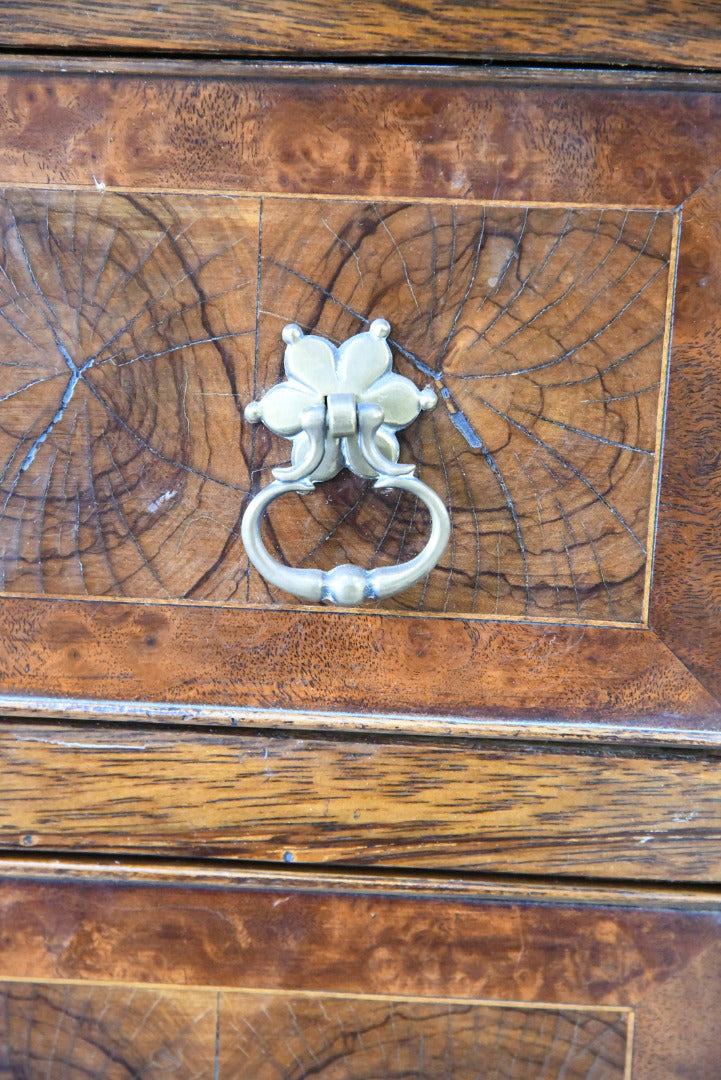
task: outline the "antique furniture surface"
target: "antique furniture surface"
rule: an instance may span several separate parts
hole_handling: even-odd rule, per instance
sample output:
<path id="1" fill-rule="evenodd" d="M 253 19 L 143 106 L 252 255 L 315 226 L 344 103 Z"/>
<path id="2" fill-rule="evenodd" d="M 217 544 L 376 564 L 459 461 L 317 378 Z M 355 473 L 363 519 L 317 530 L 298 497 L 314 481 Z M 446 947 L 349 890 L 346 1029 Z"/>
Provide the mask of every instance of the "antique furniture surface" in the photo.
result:
<path id="1" fill-rule="evenodd" d="M 204 1077 L 472 1080 L 717 1080 L 721 1039 L 721 553 L 721 13 L 714 3 L 503 4 L 354 2 L 337 11 L 317 2 L 101 5 L 17 0 L 0 13 L 0 1080 Z M 432 570 L 400 592 L 363 602 L 307 603 L 272 584 L 249 560 L 241 529 L 246 508 L 289 466 L 290 444 L 259 420 L 264 397 L 285 378 L 284 342 L 324 337 L 334 346 L 380 329 L 420 415 L 397 431 L 400 459 L 447 507 L 451 539 Z M 351 564 L 369 581 L 416 558 L 429 538 L 429 502 L 417 485 L 373 486 L 379 470 L 331 473 L 309 493 L 285 491 L 264 514 L 259 543 L 280 564 L 305 571 Z M 319 389 L 319 417 L 348 404 Z"/>

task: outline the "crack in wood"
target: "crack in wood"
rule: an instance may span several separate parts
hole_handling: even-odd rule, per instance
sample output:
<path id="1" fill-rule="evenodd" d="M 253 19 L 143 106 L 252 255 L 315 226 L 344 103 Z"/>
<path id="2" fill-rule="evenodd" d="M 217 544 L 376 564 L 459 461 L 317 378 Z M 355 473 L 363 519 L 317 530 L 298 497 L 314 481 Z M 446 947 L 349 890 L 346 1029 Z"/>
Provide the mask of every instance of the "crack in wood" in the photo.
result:
<path id="1" fill-rule="evenodd" d="M 391 321 L 398 368 L 419 382 L 432 379 L 445 407 L 402 435 L 403 451 L 447 501 L 454 524 L 452 545 L 438 568 L 405 595 L 383 603 L 398 610 L 643 622 L 645 607 L 645 544 L 658 465 L 656 449 L 672 214 L 657 211 L 238 197 L 147 195 L 7 189 L 0 203 L 0 337 L 11 356 L 0 400 L 0 569 L 3 588 L 20 592 L 268 603 L 282 601 L 248 566 L 238 533 L 245 500 L 288 454 L 283 442 L 241 422 L 242 406 L 278 380 L 281 367 L 280 327 L 291 320 L 338 343 L 380 315 Z M 425 514 L 406 496 L 389 500 L 340 476 L 317 500 L 287 499 L 272 508 L 265 521 L 268 547 L 292 565 L 376 564 L 413 556 L 424 542 Z"/>

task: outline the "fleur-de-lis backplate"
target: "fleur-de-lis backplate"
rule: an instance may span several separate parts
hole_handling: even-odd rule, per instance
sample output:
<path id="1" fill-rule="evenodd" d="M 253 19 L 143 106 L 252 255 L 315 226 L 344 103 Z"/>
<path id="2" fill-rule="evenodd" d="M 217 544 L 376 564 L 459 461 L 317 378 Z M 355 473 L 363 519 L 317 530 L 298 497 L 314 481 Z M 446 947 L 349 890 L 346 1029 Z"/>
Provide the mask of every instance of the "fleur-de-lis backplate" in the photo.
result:
<path id="1" fill-rule="evenodd" d="M 262 421 L 272 432 L 292 440 L 291 466 L 272 470 L 275 480 L 251 501 L 242 520 L 242 537 L 250 560 L 268 581 L 295 595 L 309 600 L 348 604 L 393 595 L 428 574 L 448 544 L 451 523 L 445 507 L 435 492 L 413 475 L 415 466 L 398 462 L 399 447 L 395 432 L 413 422 L 421 412 L 435 408 L 437 398 L 430 386 L 420 391 L 410 380 L 392 371 L 392 354 L 386 340 L 391 328 L 384 319 L 375 319 L 366 332 L 355 335 L 337 347 L 321 336 L 305 335 L 295 323 L 284 327 L 286 381 L 274 385 L 259 402 L 251 402 L 244 411 L 247 421 Z M 360 477 L 376 479 L 375 488 L 395 487 L 413 493 L 425 503 L 431 514 L 431 535 L 421 554 L 403 564 L 366 570 L 347 563 L 330 571 L 288 568 L 271 557 L 263 545 L 260 530 L 261 515 L 273 500 L 290 491 L 308 493 L 316 482 L 332 479 L 344 466 Z"/>

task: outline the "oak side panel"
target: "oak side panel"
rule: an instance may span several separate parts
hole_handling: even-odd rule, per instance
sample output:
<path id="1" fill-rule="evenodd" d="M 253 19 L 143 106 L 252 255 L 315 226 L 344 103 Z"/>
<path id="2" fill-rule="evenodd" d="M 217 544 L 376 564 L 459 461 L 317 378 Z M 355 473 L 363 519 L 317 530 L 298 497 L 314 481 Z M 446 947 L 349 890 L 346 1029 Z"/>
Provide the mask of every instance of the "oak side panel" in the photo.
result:
<path id="1" fill-rule="evenodd" d="M 154 76 L 151 60 L 141 74 L 46 73 L 30 60 L 31 71 L 10 71 L 0 76 L 0 178 L 1 182 L 189 190 L 324 194 L 379 198 L 442 198 L 674 208 L 711 175 L 716 167 L 721 96 L 708 90 L 673 92 L 625 77 L 631 85 L 554 85 L 559 79 L 431 68 L 394 74 L 377 68 L 286 68 L 280 76 L 266 68 L 238 65 L 225 78 L 197 63 L 187 77 Z"/>
<path id="2" fill-rule="evenodd" d="M 630 752 L 556 750 L 519 745 L 372 742 L 133 729 L 117 730 L 17 724 L 0 731 L 0 767 L 3 777 L 0 816 L 0 846 L 9 850 L 111 852 L 248 859 L 284 863 L 328 863 L 617 878 L 714 882 L 721 881 L 721 815 L 717 799 L 721 761 L 680 754 L 643 756 Z"/>
<path id="3" fill-rule="evenodd" d="M 83 49 L 222 53 L 227 55 L 429 57 L 541 60 L 717 68 L 721 38 L 718 8 L 711 0 L 652 3 L 648 0 L 573 3 L 532 0 L 521 6 L 496 1 L 479 6 L 460 0 L 444 4 L 442 17 L 432 0 L 417 0 L 411 7 L 392 0 L 370 0 L 334 8 L 318 0 L 285 0 L 270 7 L 258 2 L 179 0 L 169 9 L 144 0 L 98 5 L 62 0 L 40 5 L 39 0 L 17 0 L 0 14 L 0 42 L 10 48 Z"/>
<path id="4" fill-rule="evenodd" d="M 718 250 L 721 239 L 721 184 L 717 176 L 684 205 L 679 263 L 672 358 L 667 410 L 666 432 L 650 621 L 662 638 L 713 694 L 721 694 L 721 546 L 719 539 L 721 520 L 721 327 L 718 316 L 721 299 L 721 261 Z"/>

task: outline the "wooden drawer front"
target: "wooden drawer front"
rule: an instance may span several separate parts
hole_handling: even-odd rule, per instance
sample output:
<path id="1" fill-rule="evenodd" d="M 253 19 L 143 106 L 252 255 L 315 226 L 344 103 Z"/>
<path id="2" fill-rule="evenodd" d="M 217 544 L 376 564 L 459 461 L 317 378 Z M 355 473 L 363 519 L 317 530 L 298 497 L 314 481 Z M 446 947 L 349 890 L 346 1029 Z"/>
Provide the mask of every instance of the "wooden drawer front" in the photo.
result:
<path id="1" fill-rule="evenodd" d="M 0 680 L 4 706 L 59 711 L 87 698 L 133 710 L 256 710 L 302 711 L 412 717 L 410 729 L 447 716 L 464 717 L 469 728 L 526 721 L 561 735 L 581 723 L 605 725 L 613 735 L 664 729 L 672 738 L 717 741 L 721 724 L 718 548 L 714 524 L 721 504 L 716 461 L 720 422 L 715 342 L 721 93 L 715 79 L 675 89 L 642 75 L 615 86 L 609 77 L 500 73 L 236 67 L 119 64 L 116 71 L 93 77 L 79 63 L 38 73 L 9 60 L 0 76 L 0 101 L 6 120 L 0 140 L 2 255 L 0 342 L 7 357 L 0 399 Z M 242 408 L 282 377 L 281 328 L 290 320 L 339 343 L 381 316 L 390 321 L 397 369 L 418 385 L 434 385 L 440 405 L 402 435 L 402 455 L 450 507 L 452 543 L 428 578 L 390 600 L 334 612 L 298 603 L 267 584 L 249 565 L 239 534 L 244 507 L 289 453 L 285 441 L 244 421 Z M 379 490 L 344 473 L 306 497 L 287 495 L 268 512 L 266 544 L 293 567 L 405 562 L 424 544 L 429 522 L 412 498 Z"/>
<path id="2" fill-rule="evenodd" d="M 1 730 L 0 747 L 3 796 L 0 812 L 0 845 L 6 849 L 141 853 L 148 855 L 206 856 L 279 862 L 375 865 L 666 880 L 721 881 L 721 811 L 718 798 L 720 762 L 670 752 L 649 757 L 606 748 L 589 751 L 497 744 L 398 743 L 143 730 L 60 728 L 17 724 Z"/>
<path id="3" fill-rule="evenodd" d="M 679 215 L 651 210 L 449 204 L 6 189 L 0 203 L 5 246 L 6 314 L 0 339 L 15 361 L 0 408 L 0 462 L 8 484 L 0 530 L 4 592 L 17 594 L 287 606 L 292 599 L 266 583 L 248 562 L 237 530 L 246 495 L 288 458 L 288 442 L 243 422 L 241 406 L 283 379 L 281 328 L 292 320 L 339 343 L 357 331 L 364 312 L 390 320 L 399 373 L 437 388 L 443 405 L 402 435 L 402 455 L 452 508 L 453 544 L 428 579 L 375 607 L 406 612 L 643 626 L 647 616 L 668 343 L 666 333 Z M 406 561 L 424 545 L 428 515 L 411 498 L 346 474 L 309 497 L 291 493 L 267 512 L 278 553 L 293 566 Z"/>
<path id="4" fill-rule="evenodd" d="M 717 1061 L 721 950 L 717 899 L 631 893 L 519 889 L 501 892 L 493 886 L 327 878 L 305 875 L 241 874 L 193 869 L 162 871 L 119 866 L 63 866 L 6 864 L 0 886 L 2 1067 L 33 1077 L 63 1066 L 89 1076 L 171 1075 L 185 1077 L 290 1076 L 361 1077 L 406 1074 L 428 1078 L 476 1076 L 482 1058 L 485 1078 L 501 1080 L 511 1067 L 527 1080 L 654 1080 L 660 1075 L 715 1080 Z"/>

